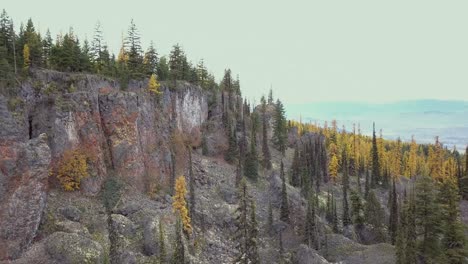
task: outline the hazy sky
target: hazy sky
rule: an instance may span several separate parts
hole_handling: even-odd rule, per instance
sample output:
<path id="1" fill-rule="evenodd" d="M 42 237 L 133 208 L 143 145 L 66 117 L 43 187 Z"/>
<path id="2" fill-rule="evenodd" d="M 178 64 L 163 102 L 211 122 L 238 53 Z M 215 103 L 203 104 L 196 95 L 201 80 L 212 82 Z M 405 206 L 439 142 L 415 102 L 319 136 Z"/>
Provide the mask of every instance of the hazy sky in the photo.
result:
<path id="1" fill-rule="evenodd" d="M 73 1 L 43 0 L 39 1 L 7 0 L 1 4 L 17 24 L 31 17 L 39 29 L 44 33 L 48 26 L 54 36 L 60 31 L 66 32 L 71 25 L 79 36 L 91 38 L 94 26 L 98 19 L 102 23 L 106 39 L 112 51 L 117 52 L 120 46 L 122 32 L 126 32 L 131 18 L 135 20 L 145 47 L 153 40 L 160 54 L 167 54 L 173 44 L 180 43 L 193 62 L 203 58 L 218 80 L 222 75 L 227 66 L 240 75 L 242 90 L 248 98 L 258 98 L 273 85 L 273 91 L 287 103 L 294 103 L 314 101 L 370 101 L 379 102 L 406 99 L 431 98 L 468 100 L 468 1 L 395 0 L 391 1 L 365 0 L 344 1 L 328 0 L 287 1 L 245 0 L 228 1 L 218 0 L 191 0 L 183 1 L 135 0 L 129 1 L 77 0 Z"/>

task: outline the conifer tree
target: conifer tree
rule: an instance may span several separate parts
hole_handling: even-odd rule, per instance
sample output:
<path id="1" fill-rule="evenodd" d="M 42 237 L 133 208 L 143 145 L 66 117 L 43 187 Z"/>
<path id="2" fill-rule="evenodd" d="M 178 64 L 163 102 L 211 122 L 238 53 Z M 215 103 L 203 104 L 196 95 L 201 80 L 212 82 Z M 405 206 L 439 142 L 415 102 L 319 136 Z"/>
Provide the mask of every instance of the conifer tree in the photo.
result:
<path id="1" fill-rule="evenodd" d="M 159 80 L 164 81 L 165 81 L 169 79 L 169 64 L 168 66 L 167 58 L 164 56 L 160 58 L 156 69 L 157 75 Z"/>
<path id="2" fill-rule="evenodd" d="M 364 198 L 367 199 L 368 197 L 369 192 L 370 188 L 370 179 L 369 170 L 367 167 L 365 170 L 365 193 Z"/>
<path id="3" fill-rule="evenodd" d="M 167 255 L 165 243 L 165 233 L 164 228 L 161 217 L 159 220 L 159 243 L 160 247 L 159 252 L 159 262 L 162 263 L 166 263 L 167 259 Z"/>
<path id="4" fill-rule="evenodd" d="M 342 186 L 343 192 L 343 226 L 347 226 L 352 223 L 350 217 L 349 212 L 349 208 L 348 199 L 347 195 L 349 187 L 349 178 L 348 169 L 349 171 L 347 152 L 346 153 L 346 148 L 344 148 L 342 156 L 343 168 L 343 182 Z"/>
<path id="5" fill-rule="evenodd" d="M 372 176 L 370 180 L 370 185 L 373 189 L 377 185 L 380 180 L 380 168 L 379 155 L 377 145 L 377 141 L 375 131 L 375 123 L 373 123 L 373 128 L 372 147 Z"/>
<path id="6" fill-rule="evenodd" d="M 230 131 L 229 129 L 228 134 L 229 132 L 228 141 L 228 149 L 225 154 L 225 160 L 229 163 L 233 163 L 235 160 L 238 153 L 239 153 L 237 139 L 234 131 Z"/>
<path id="7" fill-rule="evenodd" d="M 383 232 L 384 212 L 374 192 L 371 190 L 369 193 L 365 207 L 365 211 L 364 213 L 366 222 L 371 225 L 372 225 L 380 240 L 383 241 L 385 240 L 385 235 Z"/>
<path id="8" fill-rule="evenodd" d="M 268 127 L 266 113 L 266 103 L 264 98 L 263 95 L 261 100 L 262 118 L 262 143 L 263 163 L 263 168 L 267 169 L 267 170 L 271 169 L 272 166 L 271 161 L 271 156 L 268 144 L 268 135 L 267 131 Z"/>
<path id="9" fill-rule="evenodd" d="M 391 240 L 391 244 L 394 245 L 396 241 L 398 229 L 398 208 L 397 199 L 396 186 L 395 179 L 393 179 L 391 195 L 390 213 L 389 222 L 389 232 Z"/>
<path id="10" fill-rule="evenodd" d="M 280 213 L 280 219 L 285 222 L 289 222 L 289 208 L 287 190 L 286 185 L 286 181 L 284 171 L 284 166 L 283 161 L 281 161 L 280 174 L 280 175 L 282 182 L 281 198 Z"/>
<path id="11" fill-rule="evenodd" d="M 405 248 L 405 263 L 409 264 L 416 263 L 417 255 L 417 245 L 416 222 L 416 218 L 415 212 L 416 208 L 414 194 L 411 194 L 409 201 L 406 208 L 405 213 L 407 221 L 407 230 Z"/>
<path id="12" fill-rule="evenodd" d="M 285 113 L 284 107 L 280 100 L 278 99 L 277 99 L 274 118 L 274 128 L 273 141 L 277 149 L 283 154 L 284 154 L 286 148 L 287 140 L 287 131 Z"/>
<path id="13" fill-rule="evenodd" d="M 339 232 L 338 223 L 339 222 L 337 213 L 336 200 L 334 199 L 334 195 L 332 192 L 332 209 L 333 213 L 332 228 L 334 233 L 338 233 Z"/>
<path id="14" fill-rule="evenodd" d="M 195 177 L 193 173 L 192 151 L 192 150 L 190 146 L 188 147 L 189 159 L 189 194 L 190 216 L 194 222 L 195 219 L 196 197 L 195 190 Z"/>
<path id="15" fill-rule="evenodd" d="M 244 174 L 249 178 L 255 181 L 258 179 L 258 156 L 256 148 L 256 139 L 255 141 L 256 135 L 255 127 L 253 124 L 252 129 L 252 135 L 250 147 L 250 151 L 248 153 L 246 157 L 245 164 L 245 169 Z"/>
<path id="16" fill-rule="evenodd" d="M 315 245 L 316 241 L 317 238 L 315 237 L 316 233 L 316 229 L 315 202 L 312 200 L 314 199 L 312 195 L 311 195 L 308 200 L 307 205 L 306 218 L 304 234 L 305 236 L 305 241 L 307 245 L 311 248 Z"/>
<path id="17" fill-rule="evenodd" d="M 248 212 L 249 199 L 248 194 L 246 180 L 243 178 L 240 183 L 238 198 L 238 208 L 236 209 L 235 226 L 236 230 L 234 236 L 236 244 L 236 249 L 238 254 L 234 261 L 237 263 L 248 264 L 249 262 L 248 253 L 250 225 L 249 223 Z"/>
<path id="18" fill-rule="evenodd" d="M 250 213 L 249 234 L 247 244 L 247 251 L 249 262 L 249 263 L 254 264 L 260 264 L 260 259 L 258 251 L 258 223 L 256 219 L 256 208 L 255 203 L 252 199 L 250 202 Z"/>
<path id="19" fill-rule="evenodd" d="M 294 154 L 291 167 L 291 185 L 295 187 L 299 187 L 301 182 L 301 177 L 300 165 L 299 148 L 297 145 L 294 149 Z"/>
<path id="20" fill-rule="evenodd" d="M 185 263 L 185 251 L 183 243 L 182 232 L 182 221 L 178 215 L 175 227 L 175 233 L 174 250 L 173 255 L 171 260 L 171 264 L 178 264 Z"/>
<path id="21" fill-rule="evenodd" d="M 173 210 L 180 218 L 182 222 L 184 231 L 187 235 L 191 235 L 192 231 L 191 220 L 188 212 L 186 200 L 186 194 L 187 192 L 185 178 L 184 176 L 181 176 L 176 179 L 175 188 L 175 194 L 173 197 Z"/>
<path id="22" fill-rule="evenodd" d="M 351 191 L 351 215 L 353 224 L 359 229 L 363 227 L 365 220 L 364 221 L 364 216 L 363 205 L 362 200 L 358 192 L 354 191 Z"/>
<path id="23" fill-rule="evenodd" d="M 460 219 L 459 200 L 457 187 L 454 180 L 450 179 L 446 179 L 442 184 L 439 194 L 439 198 L 442 203 L 442 209 L 443 233 L 442 247 L 447 257 L 449 263 L 465 263 L 468 253 L 465 247 L 466 240 L 463 225 Z"/>
<path id="24" fill-rule="evenodd" d="M 23 48 L 23 69 L 26 73 L 28 71 L 31 64 L 30 57 L 30 50 L 28 44 L 25 44 Z"/>
<path id="25" fill-rule="evenodd" d="M 128 30 L 127 37 L 128 59 L 128 67 L 132 78 L 138 78 L 142 77 L 142 70 L 141 68 L 143 60 L 141 42 L 139 33 L 133 19 L 132 19 Z"/>
<path id="26" fill-rule="evenodd" d="M 149 79 L 148 84 L 148 91 L 150 91 L 152 93 L 157 95 L 162 94 L 162 93 L 159 88 L 160 88 L 160 85 L 156 78 L 155 74 L 152 74 Z"/>
<path id="27" fill-rule="evenodd" d="M 421 234 L 421 240 L 419 244 L 419 251 L 424 260 L 427 261 L 431 259 L 435 259 L 440 256 L 440 248 L 439 241 L 441 229 L 440 224 L 439 207 L 436 201 L 434 184 L 432 178 L 425 176 L 417 180 L 416 185 L 416 207 L 415 216 L 418 234 Z"/>
<path id="28" fill-rule="evenodd" d="M 152 75 L 157 73 L 158 57 L 157 58 L 158 55 L 154 46 L 153 42 L 151 40 L 150 45 L 144 55 L 143 59 L 143 63 L 145 72 L 143 73 L 148 76 L 152 76 Z"/>
<path id="29" fill-rule="evenodd" d="M 397 231 L 396 239 L 395 243 L 396 257 L 396 264 L 405 264 L 406 262 L 406 246 L 408 235 L 408 227 L 407 206 L 408 208 L 407 202 L 407 198 L 405 195 L 404 199 L 403 206 L 400 206 L 400 213 L 398 214 L 399 218 L 398 224 L 399 224 Z"/>
<path id="30" fill-rule="evenodd" d="M 274 103 L 273 94 L 273 92 L 271 88 L 269 91 L 268 100 L 268 104 L 270 105 Z"/>

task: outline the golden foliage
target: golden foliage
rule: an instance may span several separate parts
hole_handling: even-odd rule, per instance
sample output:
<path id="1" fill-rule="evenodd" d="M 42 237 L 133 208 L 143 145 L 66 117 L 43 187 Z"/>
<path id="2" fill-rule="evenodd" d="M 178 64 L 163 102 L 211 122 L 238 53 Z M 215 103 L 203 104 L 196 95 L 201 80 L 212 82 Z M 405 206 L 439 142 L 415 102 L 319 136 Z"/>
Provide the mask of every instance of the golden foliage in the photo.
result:
<path id="1" fill-rule="evenodd" d="M 330 176 L 334 183 L 336 183 L 338 172 L 338 166 L 339 166 L 337 157 L 336 155 L 332 155 L 331 158 L 329 165 L 329 172 Z"/>
<path id="2" fill-rule="evenodd" d="M 175 193 L 173 197 L 173 209 L 174 213 L 179 213 L 179 215 L 182 221 L 184 230 L 187 234 L 191 234 L 192 232 L 191 220 L 188 214 L 188 210 L 187 205 L 185 198 L 187 192 L 186 185 L 185 176 L 181 176 L 176 179 L 175 186 Z"/>
<path id="3" fill-rule="evenodd" d="M 74 150 L 69 150 L 64 153 L 61 160 L 58 164 L 56 172 L 56 177 L 65 191 L 72 191 L 80 189 L 80 184 L 82 179 L 89 176 L 88 170 L 87 159 L 86 155 L 80 150 L 76 149 Z"/>
<path id="4" fill-rule="evenodd" d="M 160 87 L 159 81 L 158 83 L 155 73 L 154 75 L 153 73 L 150 77 L 148 84 L 148 90 L 153 93 L 158 95 L 162 93 L 159 89 Z"/>
<path id="5" fill-rule="evenodd" d="M 30 62 L 30 49 L 28 45 L 29 44 L 25 44 L 23 48 L 23 68 L 27 70 L 28 68 L 29 70 Z"/>

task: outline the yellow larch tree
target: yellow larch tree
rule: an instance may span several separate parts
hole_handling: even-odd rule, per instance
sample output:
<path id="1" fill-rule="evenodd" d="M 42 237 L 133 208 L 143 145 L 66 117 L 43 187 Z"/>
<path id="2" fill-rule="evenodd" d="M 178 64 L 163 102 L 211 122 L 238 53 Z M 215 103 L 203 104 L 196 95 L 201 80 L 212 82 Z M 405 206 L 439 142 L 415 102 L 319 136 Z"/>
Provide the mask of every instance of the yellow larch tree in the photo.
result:
<path id="1" fill-rule="evenodd" d="M 31 62 L 30 61 L 30 49 L 28 44 L 25 44 L 23 48 L 23 69 L 28 70 L 30 66 Z"/>
<path id="2" fill-rule="evenodd" d="M 337 147 L 333 141 L 330 145 L 329 150 L 330 155 L 329 172 L 330 176 L 332 179 L 335 184 L 337 179 L 338 174 L 339 162 L 337 156 Z"/>
<path id="3" fill-rule="evenodd" d="M 162 93 L 159 89 L 160 87 L 159 81 L 158 83 L 155 73 L 154 75 L 153 73 L 150 77 L 148 84 L 148 89 L 150 92 L 158 95 Z"/>
<path id="4" fill-rule="evenodd" d="M 412 136 L 411 144 L 410 145 L 410 149 L 406 166 L 406 171 L 405 176 L 410 177 L 410 178 L 416 176 L 417 172 L 417 162 L 418 158 L 417 156 L 418 146 L 414 138 L 414 136 Z"/>
<path id="5" fill-rule="evenodd" d="M 174 213 L 178 213 L 182 221 L 184 230 L 187 234 L 191 234 L 192 232 L 191 220 L 188 214 L 188 210 L 185 196 L 186 196 L 187 191 L 186 186 L 185 176 L 181 176 L 176 179 L 175 186 L 175 193 L 173 197 L 173 205 L 172 203 Z"/>

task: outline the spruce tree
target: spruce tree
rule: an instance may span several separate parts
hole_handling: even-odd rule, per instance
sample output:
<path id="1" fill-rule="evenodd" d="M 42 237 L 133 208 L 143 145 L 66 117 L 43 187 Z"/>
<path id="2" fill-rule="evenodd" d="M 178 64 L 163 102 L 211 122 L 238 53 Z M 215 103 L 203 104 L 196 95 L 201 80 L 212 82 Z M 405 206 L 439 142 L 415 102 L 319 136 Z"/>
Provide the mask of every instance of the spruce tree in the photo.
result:
<path id="1" fill-rule="evenodd" d="M 415 216 L 418 233 L 421 236 L 421 240 L 419 244 L 419 251 L 424 261 L 428 261 L 432 259 L 437 259 L 440 255 L 441 251 L 440 250 L 439 240 L 441 231 L 440 220 L 440 209 L 436 201 L 434 183 L 432 179 L 428 176 L 424 176 L 417 180 L 416 185 L 416 205 Z"/>
<path id="2" fill-rule="evenodd" d="M 173 255 L 171 260 L 171 264 L 178 264 L 185 263 L 185 251 L 183 243 L 182 232 L 182 222 L 179 216 L 178 215 L 175 227 L 175 231 L 174 250 Z"/>
<path id="3" fill-rule="evenodd" d="M 236 244 L 237 255 L 235 259 L 236 263 L 249 264 L 248 253 L 248 243 L 250 228 L 248 216 L 248 210 L 249 200 L 248 196 L 247 185 L 245 179 L 243 178 L 240 184 L 238 198 L 238 206 L 236 210 L 235 225 L 236 230 L 235 231 L 234 237 Z"/>
<path id="4" fill-rule="evenodd" d="M 346 148 L 344 148 L 342 156 L 342 160 L 343 164 L 342 163 L 343 171 L 343 181 L 342 185 L 343 195 L 343 215 L 342 218 L 344 228 L 352 223 L 350 217 L 349 212 L 348 195 L 347 195 L 349 187 L 349 176 L 348 172 L 349 170 L 348 163 L 348 159 L 347 155 Z"/>
<path id="5" fill-rule="evenodd" d="M 284 107 L 280 100 L 278 99 L 277 99 L 274 118 L 274 128 L 273 141 L 277 149 L 283 154 L 284 154 L 286 148 L 287 140 L 287 133 L 286 120 Z"/>
<path id="6" fill-rule="evenodd" d="M 446 179 L 442 184 L 439 193 L 439 198 L 442 204 L 442 210 L 443 232 L 442 247 L 447 257 L 449 263 L 465 263 L 468 253 L 465 247 L 466 240 L 463 225 L 460 219 L 459 200 L 457 185 L 455 183 L 453 179 Z"/>
<path id="7" fill-rule="evenodd" d="M 144 70 L 144 74 L 147 76 L 151 76 L 152 74 L 156 74 L 158 62 L 158 55 L 155 48 L 154 47 L 153 40 L 152 42 L 151 40 L 150 45 L 144 55 L 143 62 Z"/>
<path id="8" fill-rule="evenodd" d="M 256 181 L 258 178 L 258 157 L 256 147 L 256 143 L 254 131 L 252 131 L 252 135 L 250 147 L 250 150 L 246 156 L 245 164 L 245 168 L 244 172 L 245 176 L 246 176 L 252 180 Z"/>
<path id="9" fill-rule="evenodd" d="M 305 228 L 304 232 L 306 244 L 311 248 L 314 246 L 317 238 L 315 237 L 316 233 L 315 208 L 315 202 L 312 200 L 314 199 L 311 194 L 308 200 L 307 205 Z"/>
<path id="10" fill-rule="evenodd" d="M 416 207 L 414 195 L 415 194 L 411 193 L 410 197 L 405 209 L 405 214 L 407 221 L 406 220 L 407 226 L 407 231 L 405 245 L 405 263 L 408 264 L 417 263 L 417 244 L 416 221 Z"/>
<path id="11" fill-rule="evenodd" d="M 399 218 L 398 224 L 399 224 L 397 231 L 396 239 L 395 243 L 396 257 L 396 264 L 405 264 L 406 262 L 406 245 L 408 237 L 408 223 L 407 212 L 408 206 L 407 197 L 405 196 L 403 204 L 403 206 L 400 206 L 400 213 L 398 214 Z"/>
<path id="12" fill-rule="evenodd" d="M 299 187 L 300 185 L 301 180 L 300 177 L 301 172 L 300 169 L 300 160 L 298 146 L 296 146 L 294 150 L 294 154 L 291 167 L 291 185 L 293 185 L 295 187 Z"/>
<path id="13" fill-rule="evenodd" d="M 161 217 L 159 220 L 159 243 L 160 247 L 159 252 L 159 262 L 162 263 L 166 263 L 167 259 L 167 255 L 165 243 L 165 236 L 164 229 Z"/>
<path id="14" fill-rule="evenodd" d="M 285 222 L 289 222 L 289 209 L 287 192 L 286 183 L 284 172 L 284 166 L 283 161 L 281 161 L 280 174 L 281 179 L 282 183 L 281 197 L 280 214 L 280 219 Z"/>
<path id="15" fill-rule="evenodd" d="M 370 180 L 370 184 L 371 188 L 375 188 L 378 183 L 380 180 L 380 168 L 379 155 L 377 146 L 377 142 L 375 130 L 375 123 L 373 123 L 373 128 L 372 147 L 372 176 Z"/>
<path id="16" fill-rule="evenodd" d="M 353 224 L 359 229 L 363 227 L 365 220 L 364 221 L 364 216 L 363 205 L 362 200 L 358 192 L 354 191 L 351 191 L 351 215 Z"/>
<path id="17" fill-rule="evenodd" d="M 365 170 L 366 175 L 365 173 L 365 191 L 364 196 L 366 200 L 368 197 L 369 192 L 370 188 L 370 179 L 369 170 L 367 167 Z"/>
<path id="18" fill-rule="evenodd" d="M 395 245 L 397 235 L 398 223 L 398 206 L 397 201 L 396 184 L 394 179 L 393 181 L 391 194 L 392 193 L 391 198 L 392 196 L 390 207 L 389 228 L 389 233 L 391 240 L 391 245 Z"/>
<path id="19" fill-rule="evenodd" d="M 260 259 L 258 251 L 258 223 L 256 219 L 256 208 L 255 203 L 252 199 L 250 202 L 250 218 L 249 229 L 247 245 L 247 251 L 249 263 L 254 264 L 258 264 L 260 263 Z"/>
<path id="20" fill-rule="evenodd" d="M 262 111 L 262 143 L 263 163 L 263 168 L 267 169 L 267 170 L 271 169 L 272 166 L 271 161 L 271 156 L 268 144 L 268 135 L 267 131 L 268 127 L 266 113 L 266 103 L 264 98 L 262 95 L 261 103 L 262 103 L 261 107 Z"/>
<path id="21" fill-rule="evenodd" d="M 365 211 L 364 213 L 365 219 L 368 224 L 372 225 L 375 232 L 378 236 L 379 240 L 384 241 L 385 239 L 385 235 L 383 230 L 384 226 L 384 220 L 385 214 L 378 200 L 376 195 L 375 195 L 374 191 L 370 191 L 367 200 L 365 207 Z"/>
<path id="22" fill-rule="evenodd" d="M 141 68 L 143 60 L 141 42 L 139 33 L 133 19 L 132 19 L 128 30 L 127 41 L 126 45 L 128 49 L 128 67 L 132 78 L 142 78 L 142 70 Z"/>

